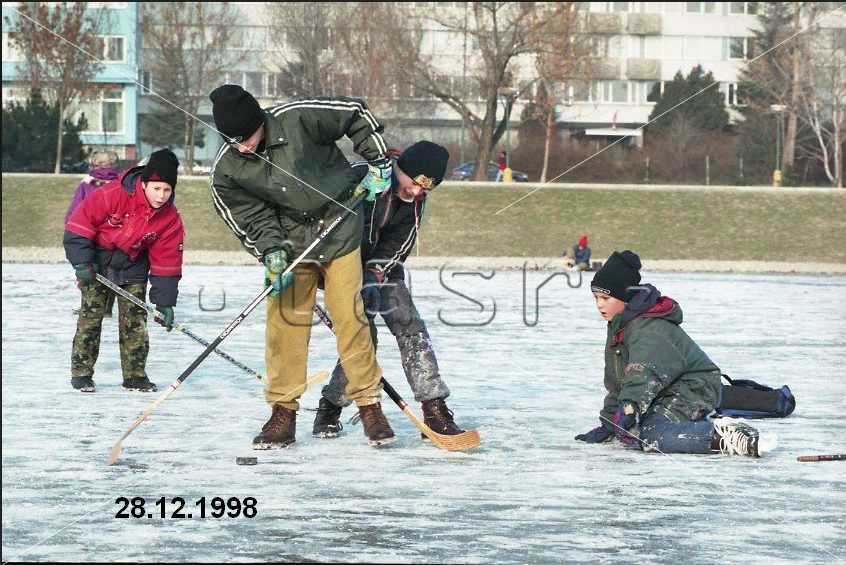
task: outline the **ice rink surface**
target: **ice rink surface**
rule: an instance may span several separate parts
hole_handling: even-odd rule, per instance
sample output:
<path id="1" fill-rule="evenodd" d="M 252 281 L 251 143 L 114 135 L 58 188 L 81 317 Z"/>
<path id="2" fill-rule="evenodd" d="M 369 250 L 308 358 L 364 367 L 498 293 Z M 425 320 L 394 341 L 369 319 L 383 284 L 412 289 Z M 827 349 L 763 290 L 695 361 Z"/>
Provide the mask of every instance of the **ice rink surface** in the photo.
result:
<path id="1" fill-rule="evenodd" d="M 846 462 L 797 463 L 798 454 L 846 453 L 846 277 L 670 274 L 643 277 L 683 305 L 686 330 L 727 374 L 775 385 L 790 384 L 798 400 L 792 417 L 755 424 L 779 435 L 780 447 L 766 459 L 648 454 L 575 442 L 572 437 L 595 426 L 601 401 L 605 324 L 595 311 L 587 284 L 571 289 L 561 275 L 542 286 L 536 326 L 534 291 L 551 273 L 528 273 L 525 302 L 522 272 L 467 274 L 417 270 L 412 277 L 413 295 L 430 329 L 458 424 L 481 431 L 483 447 L 468 453 L 445 453 L 424 442 L 407 418 L 386 398 L 382 405 L 400 440 L 380 450 L 368 447 L 360 425 L 346 425 L 344 435 L 332 441 L 311 438 L 312 412 L 300 411 L 297 443 L 290 449 L 253 453 L 249 443 L 269 415 L 259 382 L 213 355 L 125 443 L 123 455 L 115 467 L 104 464 L 111 446 L 156 396 L 122 391 L 115 319 L 105 319 L 95 394 L 80 394 L 69 387 L 69 359 L 79 297 L 69 265 L 5 265 L 2 287 L 2 560 L 81 561 L 252 561 L 275 560 L 513 563 L 609 562 L 721 563 L 829 563 L 846 559 Z M 212 340 L 260 290 L 262 271 L 259 267 L 186 267 L 176 320 Z M 146 497 L 148 510 L 160 496 L 185 498 L 187 512 L 200 497 L 256 497 L 259 509 L 256 518 L 118 519 L 116 497 Z M 194 341 L 150 324 L 149 376 L 163 391 L 202 350 Z M 264 306 L 260 306 L 221 346 L 244 363 L 263 372 Z M 411 402 L 394 341 L 382 326 L 379 357 L 388 380 Z M 312 332 L 310 373 L 333 367 L 334 338 L 318 324 Z M 320 386 L 304 394 L 303 407 L 316 407 Z M 235 456 L 258 455 L 258 466 L 236 466 Z"/>

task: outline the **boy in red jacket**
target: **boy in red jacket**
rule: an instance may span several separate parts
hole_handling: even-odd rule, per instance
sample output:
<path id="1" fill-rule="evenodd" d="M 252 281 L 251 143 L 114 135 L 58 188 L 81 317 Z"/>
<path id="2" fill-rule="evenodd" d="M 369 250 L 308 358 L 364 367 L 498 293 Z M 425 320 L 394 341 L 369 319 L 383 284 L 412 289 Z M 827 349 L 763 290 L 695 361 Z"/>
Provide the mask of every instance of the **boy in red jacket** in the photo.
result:
<path id="1" fill-rule="evenodd" d="M 172 326 L 182 264 L 184 232 L 181 218 L 173 202 L 177 177 L 178 159 L 170 150 L 165 149 L 152 153 L 146 166 L 132 168 L 84 200 L 66 222 L 63 242 L 67 258 L 74 267 L 82 298 L 71 359 L 71 385 L 82 392 L 94 392 L 93 372 L 98 355 L 102 322 L 110 290 L 96 281 L 95 274 L 100 273 L 144 301 L 148 275 L 151 283 L 150 299 L 162 314 L 167 326 Z M 119 336 L 124 389 L 148 392 L 156 391 L 156 385 L 150 382 L 145 372 L 149 343 L 146 327 L 146 312 L 124 299 L 119 299 Z"/>

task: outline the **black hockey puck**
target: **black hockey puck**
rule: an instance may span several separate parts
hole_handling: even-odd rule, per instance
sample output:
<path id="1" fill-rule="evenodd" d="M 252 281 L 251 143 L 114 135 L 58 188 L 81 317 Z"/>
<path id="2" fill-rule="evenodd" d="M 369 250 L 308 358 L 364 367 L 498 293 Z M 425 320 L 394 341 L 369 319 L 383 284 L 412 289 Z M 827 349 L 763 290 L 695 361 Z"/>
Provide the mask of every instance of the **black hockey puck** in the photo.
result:
<path id="1" fill-rule="evenodd" d="M 257 457 L 236 457 L 236 464 L 241 465 L 256 465 L 257 463 Z"/>

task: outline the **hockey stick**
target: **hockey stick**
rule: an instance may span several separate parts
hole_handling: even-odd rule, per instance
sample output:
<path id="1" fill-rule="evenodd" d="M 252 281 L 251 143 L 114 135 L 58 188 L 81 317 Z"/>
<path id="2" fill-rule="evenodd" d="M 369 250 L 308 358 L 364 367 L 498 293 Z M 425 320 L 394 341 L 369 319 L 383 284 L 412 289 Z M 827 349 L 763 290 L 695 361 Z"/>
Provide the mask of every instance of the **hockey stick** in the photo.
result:
<path id="1" fill-rule="evenodd" d="M 468 430 L 456 435 L 441 434 L 434 431 L 418 418 L 396 390 L 382 376 L 381 383 L 385 391 L 391 399 L 405 414 L 417 428 L 439 448 L 449 451 L 463 451 L 480 446 L 480 436 L 477 430 Z M 316 303 L 313 309 L 322 322 L 334 333 L 334 324 L 326 311 Z"/>
<path id="2" fill-rule="evenodd" d="M 816 455 L 800 456 L 796 459 L 801 462 L 814 462 L 831 461 L 835 461 L 846 460 L 846 454 L 835 454 L 831 455 Z"/>
<path id="3" fill-rule="evenodd" d="M 161 313 L 152 306 L 142 301 L 132 294 L 114 283 L 102 275 L 97 272 L 96 277 L 98 281 L 119 295 L 148 312 L 153 318 L 157 322 L 164 327 L 167 327 L 163 321 Z M 260 380 L 265 380 L 261 374 L 241 363 L 226 353 L 218 349 L 214 349 L 214 353 L 225 359 L 240 369 L 254 376 Z M 198 336 L 180 324 L 175 323 L 171 327 L 181 332 L 202 345 L 208 347 L 210 342 Z"/>
<path id="4" fill-rule="evenodd" d="M 174 383 L 169 387 L 167 391 L 152 403 L 135 421 L 112 448 L 107 461 L 108 466 L 114 464 L 120 456 L 122 449 L 122 444 L 132 431 L 140 425 L 146 418 L 150 416 L 157 406 L 163 402 L 181 384 Z M 302 387 L 304 392 L 306 388 L 316 382 L 322 381 L 329 376 L 329 372 L 325 371 L 321 371 L 308 378 L 305 383 L 297 386 L 292 391 Z"/>
<path id="5" fill-rule="evenodd" d="M 113 447 L 107 460 L 108 465 L 114 464 L 120 455 L 123 442 L 133 430 L 137 428 L 154 410 L 161 403 L 177 389 L 215 348 L 274 290 L 272 283 L 264 289 L 206 348 L 182 373 L 173 384 L 148 407 Z M 356 197 L 351 206 L 342 213 L 318 235 L 316 239 L 279 275 L 283 280 L 318 244 L 322 242 L 337 225 L 341 223 L 364 198 L 362 194 L 364 190 L 359 186 L 354 193 Z"/>

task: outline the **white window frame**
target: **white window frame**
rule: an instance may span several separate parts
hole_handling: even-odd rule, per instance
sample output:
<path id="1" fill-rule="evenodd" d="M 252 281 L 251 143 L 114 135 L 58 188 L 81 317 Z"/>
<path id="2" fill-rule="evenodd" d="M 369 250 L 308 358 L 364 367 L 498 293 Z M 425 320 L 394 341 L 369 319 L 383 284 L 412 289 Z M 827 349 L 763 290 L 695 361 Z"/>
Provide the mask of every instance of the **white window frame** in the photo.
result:
<path id="1" fill-rule="evenodd" d="M 10 31 L 2 31 L 2 62 L 17 62 L 22 61 L 21 52 L 18 48 L 13 46 L 10 40 Z"/>
<path id="2" fill-rule="evenodd" d="M 743 7 L 743 11 L 741 12 L 732 11 L 732 4 L 736 4 L 733 2 L 728 2 L 728 11 L 729 15 L 757 15 L 759 7 L 760 2 L 742 2 Z M 752 4 L 755 6 L 755 10 L 751 11 Z"/>
<path id="3" fill-rule="evenodd" d="M 98 54 L 103 64 L 126 64 L 128 53 L 126 35 L 110 34 L 106 35 L 104 34 L 96 36 L 98 40 L 103 39 L 103 50 Z M 122 42 L 122 59 L 118 60 L 107 59 L 106 56 L 109 49 L 109 39 L 120 39 Z"/>
<path id="4" fill-rule="evenodd" d="M 715 15 L 719 13 L 718 9 L 719 7 L 718 2 L 697 2 L 698 6 L 697 11 L 690 11 L 688 5 L 692 2 L 685 2 L 685 8 L 684 13 L 687 14 Z M 714 6 L 714 10 L 710 12 L 705 11 L 705 4 L 711 4 Z"/>
<path id="5" fill-rule="evenodd" d="M 152 71 L 149 70 L 139 69 L 139 73 L 140 95 L 150 95 L 154 89 L 153 82 L 153 78 Z"/>
<path id="6" fill-rule="evenodd" d="M 127 121 L 126 112 L 126 98 L 125 89 L 120 85 L 114 86 L 102 86 L 97 89 L 97 98 L 91 102 L 99 102 L 99 114 L 100 122 L 97 126 L 101 129 L 95 130 L 89 129 L 79 132 L 84 135 L 103 136 L 121 136 L 126 134 L 126 125 Z M 120 90 L 121 111 L 123 114 L 121 122 L 122 129 L 118 131 L 111 131 L 107 132 L 102 130 L 104 117 L 103 106 L 104 102 L 117 102 L 116 98 L 104 98 L 104 93 L 108 90 L 119 90 Z M 79 118 L 76 111 L 72 116 L 73 122 Z"/>
<path id="7" fill-rule="evenodd" d="M 727 61 L 745 61 L 749 59 L 749 43 L 750 37 L 746 36 L 730 36 L 725 38 L 726 44 L 725 56 Z M 732 40 L 736 39 L 742 39 L 742 57 L 732 57 Z"/>

